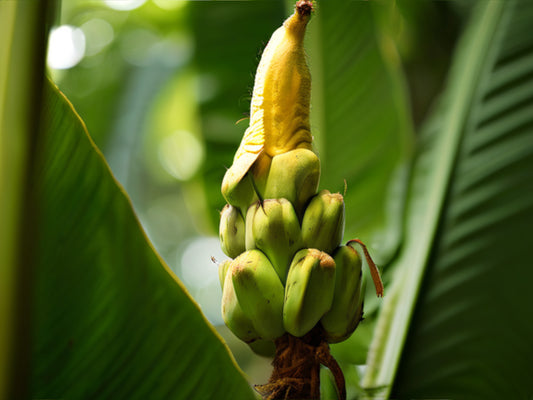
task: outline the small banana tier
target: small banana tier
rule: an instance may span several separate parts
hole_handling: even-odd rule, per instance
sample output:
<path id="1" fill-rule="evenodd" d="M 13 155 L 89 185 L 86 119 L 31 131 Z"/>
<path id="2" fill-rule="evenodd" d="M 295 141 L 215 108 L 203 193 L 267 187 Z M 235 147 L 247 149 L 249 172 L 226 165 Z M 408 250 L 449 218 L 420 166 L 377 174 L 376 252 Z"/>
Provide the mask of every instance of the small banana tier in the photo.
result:
<path id="1" fill-rule="evenodd" d="M 318 174 L 312 173 L 313 179 L 293 166 L 314 171 L 318 158 L 308 157 L 308 149 L 297 149 L 272 158 L 263 186 L 275 189 L 278 196 L 282 194 L 289 197 L 264 198 L 265 190 L 259 191 L 252 172 L 246 174 L 251 178 L 253 194 L 247 194 L 246 198 L 260 198 L 249 205 L 245 213 L 241 212 L 242 207 L 230 203 L 221 211 L 220 236 L 222 249 L 232 260 L 227 260 L 219 264 L 219 277 L 223 290 L 222 313 L 226 324 L 237 337 L 250 344 L 253 350 L 271 356 L 258 341 L 271 341 L 287 333 L 301 338 L 318 324 L 322 326 L 326 340 L 331 343 L 342 341 L 349 337 L 362 319 L 363 295 L 361 276 L 361 258 L 352 246 L 341 246 L 344 228 L 345 212 L 343 195 L 323 190 L 317 193 Z M 278 156 L 294 168 L 286 168 L 282 176 Z M 269 184 L 270 177 L 275 177 L 276 185 Z M 273 347 L 265 346 L 272 351 Z"/>

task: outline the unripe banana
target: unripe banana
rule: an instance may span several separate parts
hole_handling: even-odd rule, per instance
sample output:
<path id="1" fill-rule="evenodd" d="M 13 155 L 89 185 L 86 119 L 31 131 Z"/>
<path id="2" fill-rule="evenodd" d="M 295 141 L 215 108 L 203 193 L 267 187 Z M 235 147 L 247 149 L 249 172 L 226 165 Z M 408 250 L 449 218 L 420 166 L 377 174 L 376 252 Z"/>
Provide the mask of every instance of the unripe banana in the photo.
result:
<path id="1" fill-rule="evenodd" d="M 292 205 L 287 199 L 281 198 L 279 199 L 269 199 L 253 204 L 249 209 L 246 218 L 246 249 L 249 250 L 256 248 L 262 250 L 264 254 L 268 257 L 283 284 L 286 282 L 287 273 L 293 257 L 297 250 L 302 248 L 301 232 L 298 218 Z"/>
<path id="2" fill-rule="evenodd" d="M 226 276 L 232 261 L 233 260 L 226 260 L 218 264 L 218 268 L 219 278 L 222 290 L 223 288 L 224 290 L 224 285 Z"/>
<path id="3" fill-rule="evenodd" d="M 220 220 L 219 233 L 222 251 L 229 257 L 234 258 L 245 251 L 245 226 L 244 219 L 239 210 L 235 207 L 227 204 L 222 210 Z"/>
<path id="4" fill-rule="evenodd" d="M 245 315 L 251 320 L 254 328 L 261 338 L 267 340 L 273 340 L 284 334 L 283 320 L 282 313 L 283 308 L 284 288 L 276 272 L 267 257 L 259 250 L 255 249 L 243 253 L 232 262 L 227 278 L 231 277 L 237 298 Z"/>
<path id="5" fill-rule="evenodd" d="M 303 214 L 305 206 L 311 197 L 316 194 L 318 187 L 320 175 L 320 162 L 318 157 L 313 151 L 306 149 L 295 149 L 273 157 L 268 172 L 269 173 L 263 187 L 256 178 L 257 174 L 255 165 L 252 171 L 260 197 L 265 199 L 284 198 L 288 199 L 293 205 L 299 217 Z"/>
<path id="6" fill-rule="evenodd" d="M 312 137 L 310 130 L 309 116 L 311 80 L 303 45 L 305 29 L 310 18 L 311 7 L 297 7 L 296 12 L 284 22 L 282 26 L 274 32 L 263 53 L 256 73 L 250 109 L 250 124 L 244 135 L 231 166 L 224 179 L 223 189 L 235 187 L 237 182 L 241 181 L 250 168 L 263 152 L 270 157 L 298 148 L 311 149 Z"/>
<path id="7" fill-rule="evenodd" d="M 239 209 L 243 216 L 247 212 L 248 206 L 259 199 L 255 190 L 252 178 L 249 174 L 244 174 L 237 179 L 235 177 L 231 168 L 227 170 L 223 180 L 221 192 L 227 203 Z"/>
<path id="8" fill-rule="evenodd" d="M 340 245 L 343 235 L 344 230 L 345 210 L 343 196 L 338 193 L 331 193 L 327 190 L 323 190 L 312 198 L 305 211 L 302 222 L 302 235 L 304 246 L 319 249 L 330 254 Z"/>
<path id="9" fill-rule="evenodd" d="M 348 338 L 356 328 L 362 318 L 363 306 L 364 292 L 361 278 L 362 274 L 362 262 L 357 252 L 351 246 L 341 246 L 335 252 L 333 256 L 336 266 L 336 273 L 334 295 L 331 307 L 327 313 L 320 320 L 326 334 L 326 338 L 329 343 L 335 343 L 340 342 Z"/>
<path id="10" fill-rule="evenodd" d="M 304 249 L 296 253 L 289 270 L 285 291 L 285 298 L 283 310 L 283 321 L 286 331 L 295 336 L 300 337 L 304 335 L 314 327 L 325 313 L 330 309 L 333 299 L 335 283 L 335 261 L 327 253 L 314 249 Z"/>
<path id="11" fill-rule="evenodd" d="M 250 318 L 245 315 L 238 301 L 234 288 L 233 282 L 229 273 L 227 273 L 224 281 L 222 301 L 222 316 L 225 323 L 228 327 L 238 338 L 247 343 L 253 342 L 261 337 L 256 331 Z"/>
<path id="12" fill-rule="evenodd" d="M 261 340 L 256 340 L 256 341 L 249 343 L 248 344 L 252 351 L 256 354 L 260 356 L 267 357 L 273 357 L 275 354 L 276 347 L 274 342 L 273 341 Z"/>

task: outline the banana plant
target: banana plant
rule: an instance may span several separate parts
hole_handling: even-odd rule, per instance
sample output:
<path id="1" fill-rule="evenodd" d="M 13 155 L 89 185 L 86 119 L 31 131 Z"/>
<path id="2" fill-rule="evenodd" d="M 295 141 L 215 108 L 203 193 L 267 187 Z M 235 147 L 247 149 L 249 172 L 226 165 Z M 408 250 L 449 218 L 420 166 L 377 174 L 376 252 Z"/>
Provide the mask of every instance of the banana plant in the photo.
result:
<path id="1" fill-rule="evenodd" d="M 331 347 L 347 378 L 348 398 L 528 398 L 533 391 L 528 368 L 533 356 L 533 323 L 528 316 L 532 303 L 527 294 L 533 275 L 528 259 L 529 230 L 533 221 L 533 36 L 529 34 L 533 18 L 533 5 L 528 1 L 473 1 L 454 10 L 463 19 L 446 80 L 420 128 L 411 121 L 409 91 L 396 49 L 400 47 L 389 27 L 407 23 L 394 3 L 319 1 L 306 43 L 313 81 L 311 123 L 323 165 L 320 186 L 343 191 L 346 178 L 346 236 L 364 238 L 384 271 L 385 298 L 365 304 L 367 316 L 349 340 Z M 45 41 L 53 6 L 44 2 L 1 2 L 0 29 L 5 46 L 0 47 L 0 319 L 0 398 L 149 399 L 254 399 L 254 393 L 226 345 L 181 283 L 157 253 L 141 227 L 128 195 L 115 178 L 71 102 L 44 75 Z M 208 155 L 203 180 L 211 208 L 206 214 L 216 216 L 224 201 L 219 191 L 225 169 L 239 143 L 237 136 L 222 163 L 220 155 Z M 284 4 L 275 1 L 256 12 L 252 3 L 245 6 L 259 18 L 268 7 L 273 29 L 282 21 Z M 192 28 L 207 15 L 202 10 L 226 7 L 228 2 L 192 2 Z M 323 398 L 335 398 L 334 388 L 323 378 Z M 215 138 L 204 123 L 205 138 Z M 211 174 L 216 159 L 221 172 Z"/>

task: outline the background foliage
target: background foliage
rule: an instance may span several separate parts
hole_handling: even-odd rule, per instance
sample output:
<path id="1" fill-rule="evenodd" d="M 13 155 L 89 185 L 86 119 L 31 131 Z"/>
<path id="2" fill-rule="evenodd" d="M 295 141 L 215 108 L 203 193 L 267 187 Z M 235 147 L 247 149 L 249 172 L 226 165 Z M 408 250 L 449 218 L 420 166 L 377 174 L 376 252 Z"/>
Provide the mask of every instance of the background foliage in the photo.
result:
<path id="1" fill-rule="evenodd" d="M 9 46 L 3 47 L 0 68 L 1 109 L 0 186 L 4 195 L 0 203 L 1 229 L 0 317 L 7 322 L 0 331 L 0 392 L 13 397 L 132 398 L 254 398 L 246 382 L 263 383 L 269 376 L 268 360 L 257 356 L 225 330 L 220 317 L 220 287 L 210 255 L 222 260 L 216 237 L 218 213 L 224 203 L 218 188 L 244 131 L 254 73 L 263 46 L 293 6 L 291 1 L 206 2 L 161 0 L 88 2 L 74 0 L 63 3 L 55 23 L 79 28 L 77 46 L 85 46 L 78 64 L 68 69 L 46 69 L 72 105 L 47 81 L 42 102 L 40 94 L 46 36 L 54 10 L 51 4 L 28 7 L 25 2 L 2 2 L 1 31 Z M 346 239 L 357 236 L 367 242 L 384 271 L 387 288 L 383 305 L 367 292 L 365 321 L 348 341 L 332 347 L 346 374 L 349 397 L 439 398 L 528 398 L 533 392 L 527 373 L 533 354 L 533 324 L 526 317 L 531 305 L 526 285 L 532 279 L 527 256 L 528 229 L 532 222 L 533 119 L 533 43 L 527 29 L 533 21 L 533 8 L 527 1 L 373 2 L 330 0 L 318 2 L 306 43 L 313 78 L 312 129 L 323 164 L 322 187 L 346 193 Z M 335 397 L 324 370 L 323 398 Z M 222 335 L 246 376 L 241 373 L 218 335 Z M 18 33 L 31 20 L 35 30 Z"/>

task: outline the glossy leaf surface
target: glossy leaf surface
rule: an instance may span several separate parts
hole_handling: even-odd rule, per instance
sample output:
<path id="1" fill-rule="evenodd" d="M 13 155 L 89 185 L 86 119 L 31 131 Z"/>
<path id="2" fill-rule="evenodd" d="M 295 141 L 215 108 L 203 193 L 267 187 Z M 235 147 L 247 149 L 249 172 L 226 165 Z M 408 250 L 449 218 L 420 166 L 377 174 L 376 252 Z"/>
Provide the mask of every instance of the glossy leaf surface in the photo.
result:
<path id="1" fill-rule="evenodd" d="M 227 350 L 182 286 L 152 249 L 137 221 L 128 198 L 113 178 L 104 160 L 89 138 L 81 121 L 65 98 L 54 88 L 47 88 L 43 113 L 43 130 L 41 136 L 37 195 L 40 199 L 38 256 L 34 280 L 32 397 L 37 398 L 162 399 L 253 398 L 251 391 Z"/>

